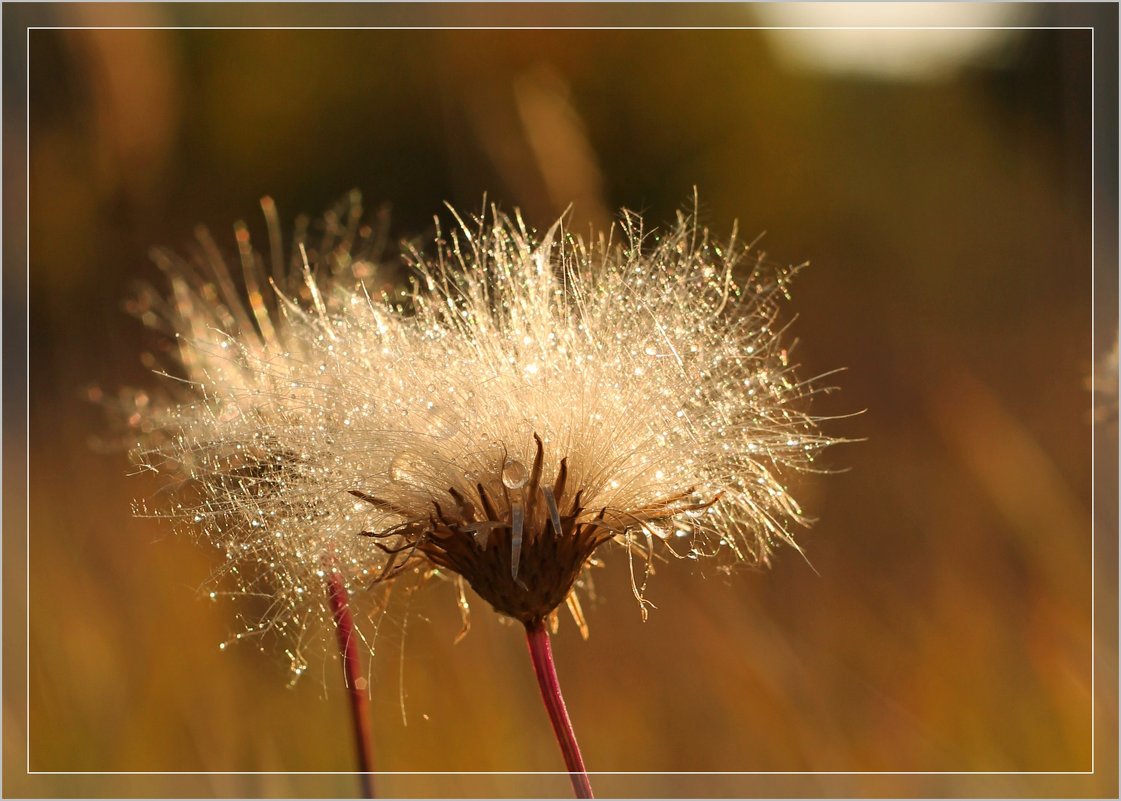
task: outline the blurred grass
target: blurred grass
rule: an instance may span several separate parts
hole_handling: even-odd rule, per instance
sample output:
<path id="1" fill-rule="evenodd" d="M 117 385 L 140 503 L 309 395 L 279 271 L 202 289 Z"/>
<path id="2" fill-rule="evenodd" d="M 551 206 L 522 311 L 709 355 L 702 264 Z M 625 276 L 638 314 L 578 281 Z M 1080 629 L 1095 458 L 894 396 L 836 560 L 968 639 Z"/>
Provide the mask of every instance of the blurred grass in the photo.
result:
<path id="1" fill-rule="evenodd" d="M 236 627 L 234 602 L 209 603 L 200 590 L 217 556 L 128 513 L 145 480 L 126 477 L 125 457 L 89 447 L 105 426 L 83 387 L 155 384 L 137 359 L 146 335 L 119 309 L 132 281 L 155 276 L 144 255 L 149 244 L 183 245 L 196 222 L 207 222 L 230 248 L 229 226 L 271 193 L 286 217 L 320 210 L 353 185 L 373 204 L 391 202 L 394 235 L 423 235 L 444 199 L 471 210 L 488 197 L 546 224 L 573 199 L 576 224 L 601 223 L 623 204 L 664 221 L 699 188 L 705 221 L 726 232 L 734 218 L 780 262 L 814 261 L 793 288 L 802 374 L 847 366 L 818 413 L 867 412 L 835 423 L 830 432 L 867 440 L 826 456 L 839 475 L 796 478 L 806 509 L 820 521 L 801 538 L 813 568 L 788 549 L 770 572 L 702 576 L 687 562 L 659 567 L 648 596 L 659 607 L 643 625 L 619 559 L 595 578 L 602 601 L 587 610 L 593 637 L 585 644 L 566 621 L 556 642 L 558 669 L 590 769 L 622 771 L 1082 771 L 1090 765 L 1090 361 L 1090 68 L 1086 31 L 1025 32 L 998 65 L 963 67 L 943 82 L 901 83 L 783 71 L 761 31 L 39 31 L 31 32 L 30 764 L 34 770 L 326 771 L 351 769 L 344 700 L 332 665 L 288 689 L 285 660 L 247 647 L 216 648 Z M 453 646 L 460 624 L 451 587 L 432 586 L 393 614 L 377 646 L 373 705 L 379 766 L 400 771 L 558 770 L 559 761 L 517 631 L 474 602 L 471 634 Z M 905 776 L 596 777 L 601 795 L 859 794 L 896 795 L 1064 793 L 1060 778 Z M 26 777 L 8 738 L 5 778 L 25 794 L 350 794 L 347 776 Z M 566 795 L 565 776 L 384 777 L 384 793 L 410 795 Z M 1080 793 L 1116 792 L 1116 723 L 1115 640 L 1098 640 L 1099 775 L 1077 786 Z M 1098 426 L 1098 543 L 1116 560 L 1116 425 Z M 5 693 L 5 730 L 22 728 L 22 709 Z M 146 6 L 151 24 L 174 24 L 176 12 Z M 1116 575 L 1098 581 L 1099 598 L 1116 600 Z M 1116 292 L 1116 274 L 1102 273 L 1097 290 Z"/>

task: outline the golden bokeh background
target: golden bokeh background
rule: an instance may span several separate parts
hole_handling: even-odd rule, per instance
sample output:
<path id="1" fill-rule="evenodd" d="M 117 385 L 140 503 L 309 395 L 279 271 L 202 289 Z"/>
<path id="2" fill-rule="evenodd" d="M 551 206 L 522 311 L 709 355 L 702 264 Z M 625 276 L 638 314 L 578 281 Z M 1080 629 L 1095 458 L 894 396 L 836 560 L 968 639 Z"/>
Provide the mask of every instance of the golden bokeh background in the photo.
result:
<path id="1" fill-rule="evenodd" d="M 259 226 L 258 198 L 273 195 L 284 219 L 321 210 L 356 186 L 372 209 L 387 203 L 392 236 L 427 236 L 443 201 L 475 210 L 486 197 L 546 225 L 571 203 L 575 228 L 608 224 L 622 205 L 663 223 L 698 190 L 704 222 L 727 233 L 734 220 L 778 262 L 812 262 L 792 288 L 802 375 L 847 367 L 813 411 L 841 416 L 828 431 L 862 441 L 828 451 L 823 464 L 838 473 L 792 478 L 815 525 L 799 537 L 809 562 L 786 548 L 770 571 L 725 576 L 682 561 L 659 567 L 647 594 L 657 608 L 643 624 L 621 559 L 599 572 L 587 643 L 566 619 L 554 641 L 559 673 L 590 770 L 637 773 L 592 777 L 600 795 L 1116 795 L 1117 407 L 1095 423 L 1090 369 L 1116 338 L 1116 217 L 1116 140 L 1091 160 L 1092 113 L 1116 122 L 1116 109 L 1092 108 L 1092 34 L 1102 81 L 1115 80 L 1117 8 L 997 6 L 972 17 L 925 15 L 918 24 L 1041 26 L 1038 30 L 953 31 L 582 30 L 171 30 L 200 25 L 837 25 L 839 11 L 737 5 L 574 8 L 75 6 L 5 9 L 5 163 L 21 163 L 22 26 L 150 25 L 148 30 L 41 29 L 29 32 L 29 548 L 23 553 L 22 424 L 9 402 L 22 391 L 22 356 L 5 359 L 4 793 L 23 795 L 353 795 L 354 777 L 286 772 L 350 770 L 351 746 L 341 676 L 330 660 L 292 687 L 282 654 L 216 646 L 237 630 L 237 601 L 206 601 L 207 578 L 222 556 L 130 514 L 130 500 L 155 488 L 130 472 L 88 390 L 159 384 L 138 360 L 152 337 L 121 309 L 136 280 L 159 280 L 145 253 L 151 244 L 183 247 L 201 222 L 233 253 L 235 219 Z M 378 766 L 391 771 L 557 771 L 562 767 L 517 628 L 501 625 L 479 600 L 463 642 L 453 589 L 436 583 L 390 614 L 376 647 L 372 699 Z M 568 795 L 566 776 L 534 775 L 384 775 L 383 795 Z M 5 214 L 4 316 L 21 319 L 20 233 Z M 1093 648 L 1096 751 L 1093 776 L 1024 776 L 1018 772 L 1090 770 Z M 1092 302 L 1092 201 L 1105 224 Z M 1096 519 L 1096 637 L 1091 625 L 1091 515 Z M 58 775 L 57 771 L 186 771 L 205 775 Z M 5 194 L 22 203 L 23 181 L 5 170 Z M 765 775 L 651 775 L 687 771 L 763 771 Z"/>

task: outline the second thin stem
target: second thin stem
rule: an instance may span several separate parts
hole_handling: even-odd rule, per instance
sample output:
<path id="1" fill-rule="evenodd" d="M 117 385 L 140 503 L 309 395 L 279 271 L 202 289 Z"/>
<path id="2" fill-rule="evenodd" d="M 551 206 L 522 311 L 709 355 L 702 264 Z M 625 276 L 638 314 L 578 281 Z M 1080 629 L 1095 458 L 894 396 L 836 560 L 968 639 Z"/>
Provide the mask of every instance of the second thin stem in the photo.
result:
<path id="1" fill-rule="evenodd" d="M 328 591 L 331 608 L 335 623 L 339 650 L 342 660 L 350 703 L 359 771 L 361 775 L 361 785 L 364 797 L 372 799 L 376 797 L 373 778 L 372 739 L 365 678 L 357 646 L 353 616 L 350 609 L 348 595 L 342 576 L 336 572 L 330 572 L 328 582 Z"/>
<path id="2" fill-rule="evenodd" d="M 528 647 L 543 699 L 567 767 L 576 797 L 587 799 L 594 798 L 589 779 L 560 688 L 554 665 L 549 635 L 542 622 L 526 625 Z"/>

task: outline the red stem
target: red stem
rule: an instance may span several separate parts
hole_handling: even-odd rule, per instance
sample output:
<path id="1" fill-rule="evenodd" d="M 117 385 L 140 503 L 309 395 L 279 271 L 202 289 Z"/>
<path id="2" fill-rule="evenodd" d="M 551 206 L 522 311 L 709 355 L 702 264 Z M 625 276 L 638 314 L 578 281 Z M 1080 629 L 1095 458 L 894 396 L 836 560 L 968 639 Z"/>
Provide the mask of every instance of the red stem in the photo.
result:
<path id="1" fill-rule="evenodd" d="M 542 622 L 526 625 L 528 647 L 543 699 L 567 767 L 576 797 L 588 799 L 594 798 L 587 773 L 560 688 L 555 669 L 549 635 Z"/>
<path id="2" fill-rule="evenodd" d="M 363 797 L 373 799 L 375 795 L 373 774 L 372 741 L 367 695 L 360 657 L 358 651 L 353 617 L 350 610 L 348 596 L 342 576 L 336 572 L 331 572 L 328 581 L 330 604 L 335 622 L 338 645 L 343 662 L 344 674 L 350 700 L 358 765 L 360 773 Z"/>

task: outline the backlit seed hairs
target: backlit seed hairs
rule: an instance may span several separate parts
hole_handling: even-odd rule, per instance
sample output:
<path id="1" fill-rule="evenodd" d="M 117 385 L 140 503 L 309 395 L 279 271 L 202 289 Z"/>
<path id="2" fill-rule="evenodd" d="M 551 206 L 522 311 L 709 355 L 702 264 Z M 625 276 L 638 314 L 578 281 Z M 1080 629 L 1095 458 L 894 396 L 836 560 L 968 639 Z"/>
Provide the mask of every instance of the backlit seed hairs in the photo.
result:
<path id="1" fill-rule="evenodd" d="M 802 513 L 783 482 L 788 470 L 805 467 L 830 440 L 805 409 L 815 387 L 794 377 L 777 312 L 794 270 L 750 259 L 735 237 L 720 245 L 687 214 L 663 231 L 647 232 L 638 216 L 624 212 L 618 229 L 590 241 L 571 235 L 560 220 L 543 233 L 497 211 L 438 230 L 431 256 L 412 249 L 404 259 L 414 276 L 406 290 L 380 285 L 357 195 L 326 218 L 325 232 L 313 242 L 305 227 L 283 260 L 274 207 L 265 200 L 271 257 L 255 252 L 244 225 L 236 229 L 243 289 L 206 235 L 193 260 L 161 255 L 171 296 L 148 290 L 134 302 L 139 315 L 175 334 L 179 355 L 167 372 L 179 380 L 175 393 L 144 408 L 135 463 L 170 479 L 170 499 L 141 503 L 140 512 L 174 517 L 221 547 L 239 590 L 267 598 L 266 611 L 249 631 L 289 634 L 294 667 L 303 667 L 298 644 L 311 620 L 330 617 L 323 583 L 328 572 L 341 574 L 353 598 L 403 575 L 454 576 L 503 614 L 529 624 L 549 618 L 563 602 L 586 630 L 576 591 L 591 559 L 625 558 L 640 603 L 651 559 L 661 554 L 717 559 L 720 565 L 765 562 Z"/>

